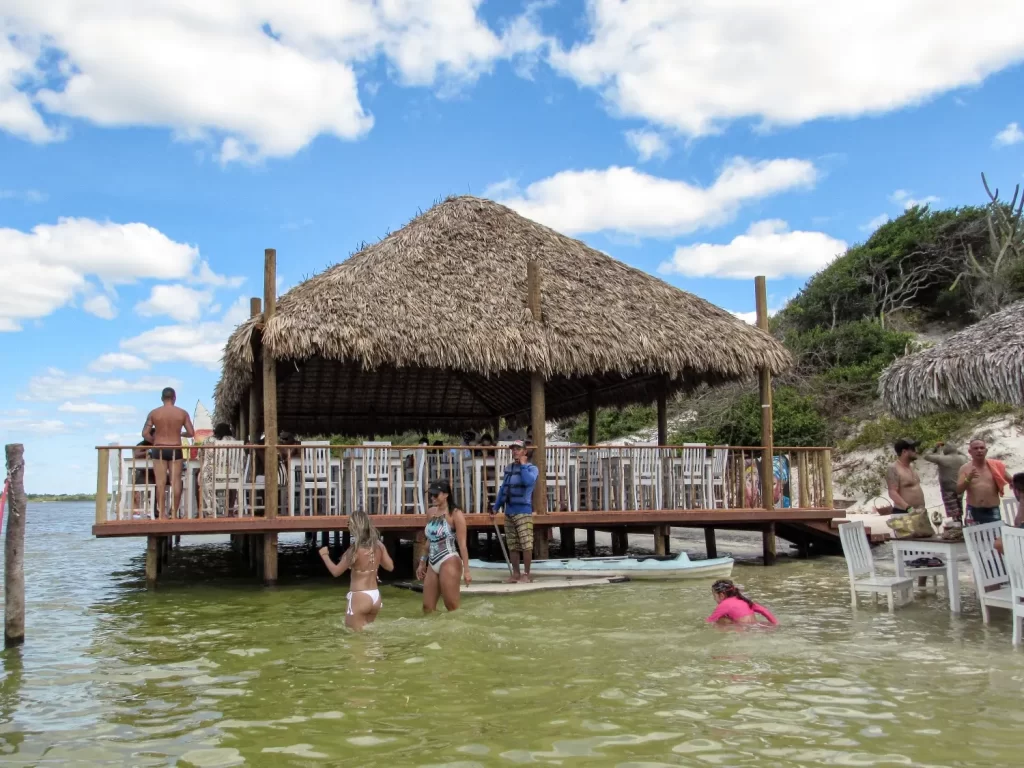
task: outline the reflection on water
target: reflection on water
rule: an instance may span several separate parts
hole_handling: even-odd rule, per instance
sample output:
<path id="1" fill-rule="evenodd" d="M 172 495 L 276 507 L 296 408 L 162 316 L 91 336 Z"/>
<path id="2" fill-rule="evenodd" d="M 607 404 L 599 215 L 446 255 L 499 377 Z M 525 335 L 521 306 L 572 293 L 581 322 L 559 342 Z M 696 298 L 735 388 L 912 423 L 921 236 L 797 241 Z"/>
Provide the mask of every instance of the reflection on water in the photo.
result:
<path id="1" fill-rule="evenodd" d="M 302 567 L 305 556 L 297 540 L 282 560 L 283 586 L 268 591 L 233 573 L 226 545 L 209 543 L 184 549 L 155 592 L 143 588 L 143 541 L 90 539 L 91 505 L 30 506 L 26 552 L 28 607 L 26 646 L 0 655 L 0 759 L 5 766 L 37 765 L 352 766 L 478 766 L 532 764 L 595 766 L 994 766 L 1019 764 L 1024 737 L 1021 701 L 1024 655 L 1011 652 L 1009 621 L 997 611 L 991 627 L 983 626 L 973 601 L 965 598 L 965 616 L 952 618 L 936 597 L 926 597 L 894 616 L 869 609 L 850 613 L 843 561 L 831 559 L 737 568 L 737 579 L 784 623 L 778 631 L 724 632 L 700 623 L 712 606 L 706 585 L 628 584 L 604 589 L 467 599 L 458 614 L 420 617 L 419 596 L 385 587 L 383 616 L 363 636 L 346 634 L 342 621 L 345 587 Z"/>

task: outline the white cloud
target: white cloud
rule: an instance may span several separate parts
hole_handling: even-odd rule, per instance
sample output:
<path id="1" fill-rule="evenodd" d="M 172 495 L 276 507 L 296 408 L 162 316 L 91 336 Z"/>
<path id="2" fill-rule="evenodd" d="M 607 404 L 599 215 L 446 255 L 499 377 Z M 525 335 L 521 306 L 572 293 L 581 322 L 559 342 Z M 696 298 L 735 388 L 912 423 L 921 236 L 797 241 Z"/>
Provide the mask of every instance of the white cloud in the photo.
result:
<path id="1" fill-rule="evenodd" d="M 750 325 L 757 325 L 757 315 L 756 311 L 742 312 L 738 312 L 730 311 L 730 314 Z M 780 311 L 780 308 L 769 308 L 768 314 L 771 318 Z"/>
<path id="2" fill-rule="evenodd" d="M 0 200 L 15 200 L 30 203 L 41 203 L 46 201 L 49 197 L 44 193 L 34 189 L 22 190 L 0 189 Z M 2 127 L 2 121 L 0 121 L 0 127 Z"/>
<path id="3" fill-rule="evenodd" d="M 0 48 L 0 127 L 36 142 L 58 139 L 59 130 L 43 121 L 42 114 L 79 118 L 103 126 L 160 126 L 172 129 L 178 139 L 215 141 L 221 163 L 293 155 L 320 134 L 355 140 L 371 129 L 374 120 L 360 104 L 356 68 L 369 69 L 383 55 L 394 78 L 403 85 L 426 86 L 471 82 L 499 60 L 532 53 L 545 42 L 528 14 L 510 22 L 500 36 L 478 15 L 479 0 L 335 0 L 331 2 L 292 2 L 288 0 L 219 0 L 213 3 L 167 0 L 139 3 L 133 0 L 7 0 L 3 15 L 20 34 Z"/>
<path id="4" fill-rule="evenodd" d="M 87 312 L 103 319 L 114 319 L 118 312 L 108 296 L 101 294 L 97 294 L 87 299 L 83 304 L 83 309 Z"/>
<path id="5" fill-rule="evenodd" d="M 860 227 L 861 231 L 872 233 L 891 219 L 888 214 L 882 213 L 875 217 Z"/>
<path id="6" fill-rule="evenodd" d="M 731 219 L 742 204 L 791 189 L 812 187 L 818 175 L 812 163 L 796 159 L 780 159 L 757 162 L 736 158 L 728 163 L 711 186 L 701 187 L 681 181 L 651 176 L 630 167 L 612 167 L 606 170 L 565 171 L 529 185 L 523 194 L 501 201 L 525 216 L 569 234 L 609 230 L 642 235 L 670 236 L 688 233 L 702 227 L 719 225 Z"/>
<path id="7" fill-rule="evenodd" d="M 209 291 L 200 291 L 178 284 L 171 285 L 157 285 L 152 287 L 149 298 L 135 305 L 135 311 L 145 317 L 165 315 L 181 322 L 193 322 L 199 319 L 204 311 L 213 302 L 213 294 Z"/>
<path id="8" fill-rule="evenodd" d="M 911 193 L 906 190 L 898 189 L 890 197 L 890 201 L 906 210 L 919 206 L 923 206 L 936 204 L 940 202 L 940 198 L 931 195 L 921 198 L 914 198 Z"/>
<path id="9" fill-rule="evenodd" d="M 58 407 L 58 411 L 70 413 L 93 414 L 116 414 L 125 415 L 134 413 L 135 407 L 127 405 L 123 406 L 93 402 L 88 402 L 74 403 L 66 401 Z"/>
<path id="10" fill-rule="evenodd" d="M 651 2 L 647 0 L 589 0 L 587 16 L 590 38 L 567 50 L 554 49 L 551 64 L 583 86 L 598 89 L 617 114 L 642 118 L 693 136 L 715 133 L 726 121 L 754 117 L 768 124 L 792 125 L 824 117 L 849 117 L 882 113 L 921 102 L 953 88 L 978 84 L 988 75 L 1024 59 L 1024 6 L 1016 0 L 981 0 L 977 3 L 935 2 L 931 0 L 869 0 L 846 4 L 804 0 L 689 0 L 685 2 Z"/>
<path id="11" fill-rule="evenodd" d="M 236 326 L 249 317 L 248 300 L 241 296 L 219 320 L 159 326 L 129 339 L 122 340 L 120 346 L 122 350 L 154 362 L 186 362 L 216 370 L 220 367 L 225 342 Z"/>
<path id="12" fill-rule="evenodd" d="M 99 396 L 141 392 L 159 393 L 165 386 L 176 386 L 176 381 L 154 377 L 146 377 L 131 381 L 120 378 L 101 378 L 84 375 L 70 375 L 60 369 L 50 368 L 42 375 L 30 378 L 26 391 L 18 396 L 20 400 L 38 401 L 76 400 Z"/>
<path id="13" fill-rule="evenodd" d="M 95 360 L 89 365 L 89 370 L 96 372 L 110 372 L 114 370 L 144 370 L 150 368 L 147 362 L 136 356 L 124 353 L 105 353 Z"/>
<path id="14" fill-rule="evenodd" d="M 667 158 L 671 153 L 668 144 L 662 134 L 653 131 L 643 130 L 629 130 L 624 134 L 628 144 L 637 153 L 639 162 L 647 162 L 653 158 Z"/>
<path id="15" fill-rule="evenodd" d="M 67 433 L 70 429 L 66 423 L 56 419 L 34 418 L 18 417 L 20 418 L 0 419 L 0 431 L 8 432 L 12 440 L 19 439 L 23 442 L 31 438 Z"/>
<path id="16" fill-rule="evenodd" d="M 789 231 L 786 222 L 779 220 L 764 220 L 752 224 L 746 233 L 723 245 L 703 243 L 676 248 L 671 261 L 660 264 L 659 272 L 666 274 L 678 274 L 693 277 L 745 278 L 763 275 L 768 278 L 805 277 L 817 272 L 846 250 L 847 243 L 820 232 Z"/>
<path id="17" fill-rule="evenodd" d="M 117 315 L 110 296 L 97 295 L 87 278 L 94 277 L 109 288 L 143 279 L 186 280 L 212 286 L 237 286 L 242 279 L 216 275 L 205 262 L 198 262 L 199 253 L 196 246 L 172 240 L 158 230 L 143 223 L 121 224 L 82 218 L 62 218 L 55 224 L 41 224 L 26 232 L 9 228 L 0 228 L 0 253 L 4 254 L 5 291 L 0 292 L 0 330 L 12 331 L 20 329 L 21 320 L 44 317 L 70 302 L 78 293 L 86 296 L 83 309 L 107 320 Z"/>
<path id="18" fill-rule="evenodd" d="M 1001 131 L 995 136 L 994 143 L 998 146 L 1010 146 L 1024 141 L 1024 133 L 1017 122 L 1011 122 Z"/>

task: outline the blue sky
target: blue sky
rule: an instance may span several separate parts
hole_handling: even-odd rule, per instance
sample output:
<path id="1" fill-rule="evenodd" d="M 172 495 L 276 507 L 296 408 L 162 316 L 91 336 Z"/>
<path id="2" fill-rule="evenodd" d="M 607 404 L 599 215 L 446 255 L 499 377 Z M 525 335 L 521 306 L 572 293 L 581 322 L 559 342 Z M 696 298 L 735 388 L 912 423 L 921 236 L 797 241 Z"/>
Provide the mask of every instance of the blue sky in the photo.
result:
<path id="1" fill-rule="evenodd" d="M 946 206 L 982 203 L 981 170 L 1003 189 L 1023 180 L 1024 9 L 1018 1 L 980 0 L 972 6 L 905 0 L 838 5 L 790 0 L 533 2 L 458 0 L 339 0 L 329 3 L 162 0 L 140 8 L 129 0 L 9 0 L 0 23 L 0 292 L 0 442 L 26 443 L 29 491 L 74 492 L 93 488 L 95 444 L 135 440 L 163 385 L 174 384 L 190 411 L 198 398 L 211 405 L 221 345 L 261 288 L 263 248 L 276 247 L 282 291 L 404 223 L 450 193 L 486 195 L 736 313 L 753 311 L 753 274 L 767 274 L 771 304 L 775 309 L 842 249 L 864 239 L 874 225 L 916 201 Z"/>

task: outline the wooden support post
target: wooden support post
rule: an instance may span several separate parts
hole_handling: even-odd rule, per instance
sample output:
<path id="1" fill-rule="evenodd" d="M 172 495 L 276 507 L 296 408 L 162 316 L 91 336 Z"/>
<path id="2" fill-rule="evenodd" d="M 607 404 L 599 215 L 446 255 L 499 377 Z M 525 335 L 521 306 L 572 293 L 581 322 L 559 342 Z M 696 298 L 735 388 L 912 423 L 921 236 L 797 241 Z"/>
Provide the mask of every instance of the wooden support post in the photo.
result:
<path id="1" fill-rule="evenodd" d="M 330 531 L 321 531 L 320 535 L 321 541 L 321 547 L 329 547 L 330 543 Z"/>
<path id="2" fill-rule="evenodd" d="M 265 586 L 271 586 L 275 585 L 278 577 L 278 534 L 274 532 L 264 534 L 263 539 L 263 578 Z"/>
<path id="3" fill-rule="evenodd" d="M 533 371 L 531 375 L 531 413 L 534 451 L 533 462 L 538 469 L 538 479 L 534 489 L 533 510 L 535 514 L 545 514 L 547 510 L 546 452 L 545 380 L 543 371 Z M 542 300 L 540 267 L 538 261 L 530 260 L 527 265 L 528 303 L 534 323 L 542 332 L 543 326 Z M 534 555 L 543 560 L 548 557 L 548 528 L 539 528 L 535 537 Z"/>
<path id="4" fill-rule="evenodd" d="M 262 339 L 261 332 L 257 330 L 252 333 L 251 341 L 253 360 L 253 367 L 252 378 L 249 389 L 248 420 L 248 444 L 256 444 L 262 431 L 262 364 L 261 360 L 262 352 Z M 253 297 L 250 300 L 250 317 L 258 317 L 262 312 L 261 298 Z"/>
<path id="5" fill-rule="evenodd" d="M 706 548 L 706 555 L 708 559 L 713 559 L 718 557 L 716 537 L 716 530 L 712 527 L 705 527 L 704 532 Z"/>
<path id="6" fill-rule="evenodd" d="M 774 509 L 773 429 L 771 372 L 766 366 L 760 370 L 760 396 L 762 415 L 761 421 L 762 427 L 761 441 L 762 445 L 761 486 L 763 508 Z M 770 333 L 767 300 L 766 281 L 764 276 L 755 276 L 756 311 L 758 327 L 766 333 Z"/>
<path id="7" fill-rule="evenodd" d="M 346 530 L 342 533 L 341 542 L 341 551 L 343 552 L 349 548 L 351 541 L 351 536 L 350 532 Z"/>
<path id="8" fill-rule="evenodd" d="M 100 449 L 98 453 L 97 476 L 97 481 L 95 503 L 95 521 L 97 525 L 103 524 L 107 519 L 107 509 L 110 451 L 106 449 Z"/>
<path id="9" fill-rule="evenodd" d="M 668 444 L 667 393 L 667 381 L 663 379 L 658 384 L 657 405 L 657 418 L 658 446 L 662 448 Z M 670 509 L 671 487 L 671 464 L 666 451 L 661 449 L 659 458 L 661 463 L 662 483 L 662 498 L 656 502 L 663 509 Z M 658 547 L 657 534 L 655 548 L 656 554 L 664 554 L 658 550 L 664 547 Z"/>
<path id="10" fill-rule="evenodd" d="M 588 554 L 592 557 L 596 555 L 596 531 L 592 528 L 587 528 L 587 546 Z"/>
<path id="11" fill-rule="evenodd" d="M 575 527 L 561 526 L 559 529 L 561 544 L 561 553 L 563 557 L 575 557 Z"/>
<path id="12" fill-rule="evenodd" d="M 668 524 L 663 526 L 664 532 L 664 553 L 666 556 L 671 554 L 671 533 L 672 527 Z"/>
<path id="13" fill-rule="evenodd" d="M 10 482 L 7 501 L 4 578 L 4 647 L 8 648 L 22 644 L 25 636 L 25 591 L 24 568 L 24 542 L 27 507 L 27 497 L 24 487 L 24 444 L 7 444 L 5 448 L 6 468 Z M 100 453 L 105 456 L 109 453 L 104 450 Z"/>
<path id="14" fill-rule="evenodd" d="M 763 529 L 763 563 L 765 566 L 774 565 L 776 560 L 776 547 L 775 526 L 775 522 L 768 522 Z"/>
<path id="15" fill-rule="evenodd" d="M 655 555 L 662 556 L 666 554 L 666 538 L 663 525 L 656 525 L 654 528 L 654 549 Z"/>
<path id="16" fill-rule="evenodd" d="M 628 550 L 628 532 L 626 528 L 612 530 L 612 554 L 616 556 L 621 556 L 626 554 Z"/>
<path id="17" fill-rule="evenodd" d="M 592 446 L 597 444 L 597 412 L 596 397 L 592 388 L 588 393 L 588 445 Z"/>
<path id="18" fill-rule="evenodd" d="M 151 535 L 147 537 L 147 545 L 145 565 L 145 575 L 147 587 L 153 588 L 156 584 L 159 567 L 159 553 L 158 549 L 159 545 L 157 536 Z"/>
<path id="19" fill-rule="evenodd" d="M 262 352 L 263 394 L 265 446 L 264 466 L 265 488 L 264 506 L 266 519 L 273 519 L 277 517 L 279 500 L 278 485 L 278 424 L 277 399 L 276 359 L 263 345 Z M 276 312 L 276 249 L 266 249 L 264 268 L 264 330 L 272 321 Z M 277 582 L 277 534 L 267 534 L 264 538 L 262 564 L 265 584 L 269 586 Z"/>
<path id="20" fill-rule="evenodd" d="M 334 541 L 334 547 L 340 550 L 341 546 L 341 530 L 336 530 L 333 535 Z"/>
<path id="21" fill-rule="evenodd" d="M 831 449 L 826 448 L 820 455 L 821 459 L 821 473 L 823 482 L 824 504 L 827 509 L 834 509 L 834 504 L 832 478 L 832 454 Z"/>
<path id="22" fill-rule="evenodd" d="M 802 559 L 807 559 L 810 555 L 810 540 L 807 533 L 802 532 L 798 534 L 798 538 L 796 544 L 797 545 L 798 557 Z"/>

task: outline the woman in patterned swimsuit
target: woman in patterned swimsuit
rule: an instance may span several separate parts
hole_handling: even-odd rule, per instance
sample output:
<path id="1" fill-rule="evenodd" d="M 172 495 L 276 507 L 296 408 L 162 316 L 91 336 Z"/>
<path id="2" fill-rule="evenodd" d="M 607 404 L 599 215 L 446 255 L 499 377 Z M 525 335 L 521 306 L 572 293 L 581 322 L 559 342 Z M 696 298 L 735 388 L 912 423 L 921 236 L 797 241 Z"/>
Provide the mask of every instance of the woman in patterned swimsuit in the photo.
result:
<path id="1" fill-rule="evenodd" d="M 424 532 L 416 537 L 419 543 L 426 541 L 428 548 L 427 553 L 419 558 L 416 576 L 423 581 L 423 613 L 432 613 L 436 609 L 439 596 L 443 598 L 446 608 L 450 613 L 460 606 L 460 579 L 464 580 L 467 586 L 471 583 L 466 537 L 466 526 L 463 513 L 453 498 L 450 484 L 444 480 L 433 480 L 428 489 L 430 505 L 427 511 L 428 519 Z"/>

